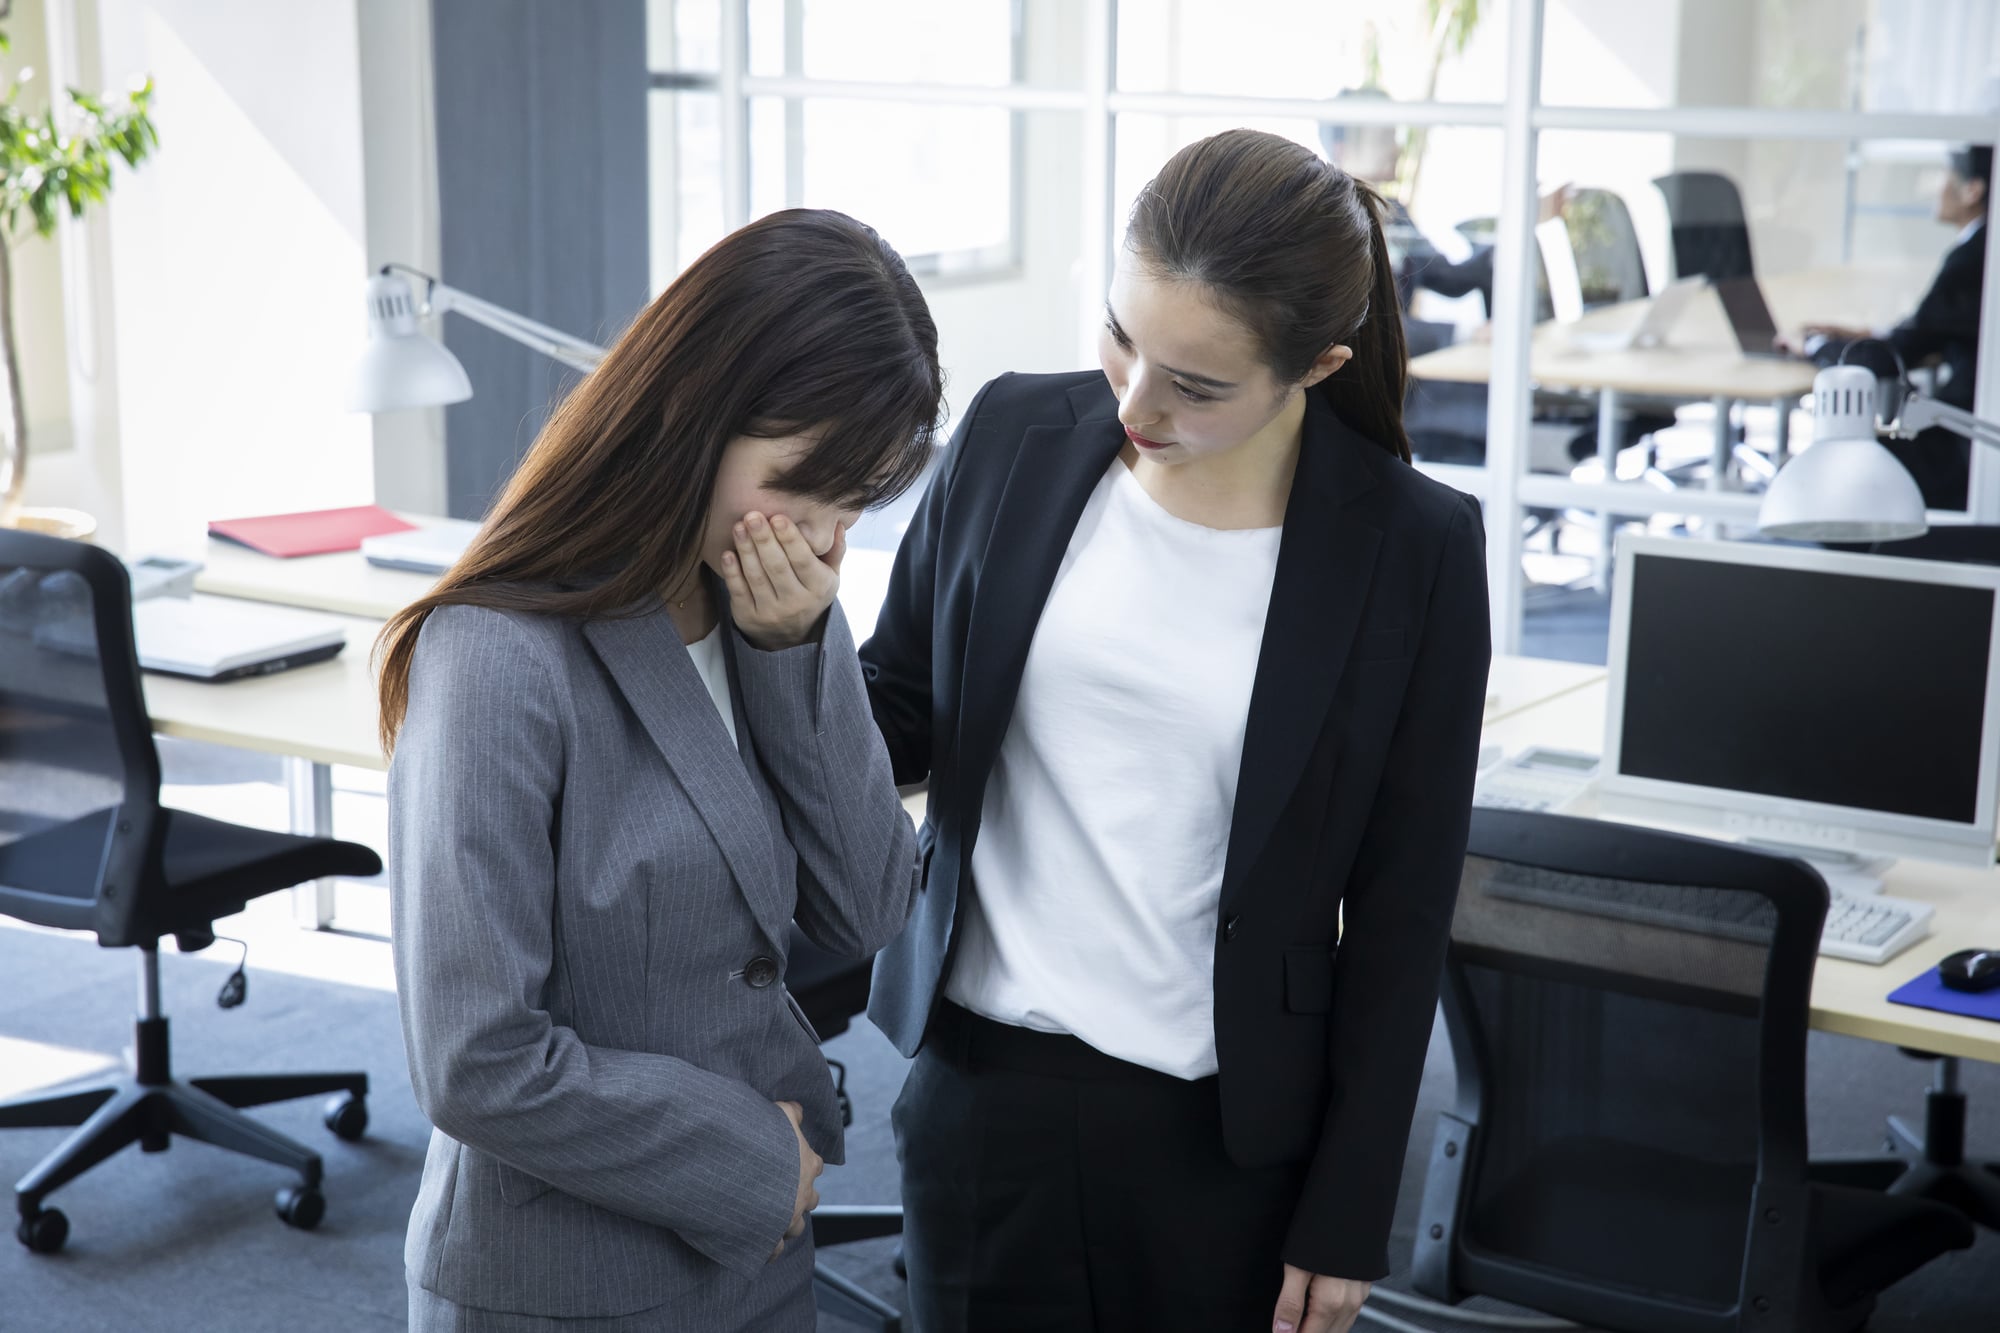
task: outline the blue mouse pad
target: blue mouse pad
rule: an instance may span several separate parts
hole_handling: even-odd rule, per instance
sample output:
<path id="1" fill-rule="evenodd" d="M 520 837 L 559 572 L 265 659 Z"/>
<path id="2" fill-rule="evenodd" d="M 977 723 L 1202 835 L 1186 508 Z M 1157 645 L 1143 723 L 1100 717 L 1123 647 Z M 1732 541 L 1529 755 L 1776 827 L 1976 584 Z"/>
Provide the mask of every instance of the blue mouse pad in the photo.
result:
<path id="1" fill-rule="evenodd" d="M 1890 1002 L 1993 1021 L 2000 1021 L 2000 988 L 1976 994 L 1951 989 L 1944 986 L 1935 967 L 1887 995 Z"/>

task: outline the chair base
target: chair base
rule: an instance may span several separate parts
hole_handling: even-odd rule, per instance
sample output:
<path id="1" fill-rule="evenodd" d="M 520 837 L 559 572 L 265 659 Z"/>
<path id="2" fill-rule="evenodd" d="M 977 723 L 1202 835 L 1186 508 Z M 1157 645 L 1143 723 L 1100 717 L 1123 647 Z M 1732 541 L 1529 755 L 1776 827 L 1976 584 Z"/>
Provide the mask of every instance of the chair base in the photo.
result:
<path id="1" fill-rule="evenodd" d="M 150 1081 L 137 1076 L 0 1103 L 0 1128 L 75 1128 L 75 1132 L 15 1185 L 23 1241 L 38 1249 L 53 1249 L 28 1240 L 48 1195 L 134 1142 L 147 1152 L 165 1151 L 176 1135 L 291 1168 L 300 1178 L 297 1194 L 315 1195 L 323 1173 L 320 1155 L 243 1113 L 241 1109 L 320 1094 L 347 1093 L 328 1113 L 328 1126 L 343 1137 L 358 1137 L 366 1124 L 367 1075 L 359 1073 L 318 1073 Z M 281 1216 L 294 1225 L 309 1226 L 319 1218 L 310 1200 L 301 1206 L 280 1204 Z"/>
<path id="2" fill-rule="evenodd" d="M 1810 1169 L 1814 1179 L 1940 1202 L 1956 1209 L 1978 1225 L 2000 1230 L 2000 1164 L 1964 1161 L 1965 1094 L 1954 1089 L 1934 1089 L 1927 1094 L 1924 1126 L 1919 1129 L 1900 1116 L 1888 1120 L 1884 1155 L 1815 1159 Z"/>
<path id="3" fill-rule="evenodd" d="M 885 1333 L 902 1333 L 902 1312 L 822 1263 L 815 1266 L 814 1287 L 818 1310 Z M 816 1248 L 900 1234 L 904 1221 L 900 1206 L 831 1205 L 815 1210 L 811 1217 Z"/>

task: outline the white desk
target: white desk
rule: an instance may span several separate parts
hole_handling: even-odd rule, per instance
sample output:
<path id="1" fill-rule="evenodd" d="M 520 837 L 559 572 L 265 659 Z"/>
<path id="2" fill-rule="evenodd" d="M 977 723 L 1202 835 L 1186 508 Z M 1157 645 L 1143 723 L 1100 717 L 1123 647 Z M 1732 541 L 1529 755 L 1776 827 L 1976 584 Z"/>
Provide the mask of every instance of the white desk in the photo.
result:
<path id="1" fill-rule="evenodd" d="M 383 621 L 430 590 L 437 583 L 434 575 L 372 566 L 358 551 L 286 558 L 271 557 L 238 544 L 210 538 L 202 547 L 180 553 L 205 563 L 195 587 L 207 593 Z M 851 547 L 843 561 L 840 599 L 857 643 L 869 636 L 886 593 L 894 552 Z M 441 521 L 428 515 L 400 514 L 407 521 L 423 526 Z"/>
<path id="2" fill-rule="evenodd" d="M 331 660 L 270 675 L 214 684 L 144 673 L 144 693 L 154 729 L 162 734 L 283 756 L 293 832 L 332 837 L 332 764 L 381 770 L 387 766 L 376 740 L 378 708 L 371 657 L 381 621 L 341 616 L 347 631 L 347 647 Z M 294 890 L 294 910 L 302 925 L 326 930 L 335 917 L 335 881 L 324 878 Z"/>
<path id="3" fill-rule="evenodd" d="M 269 675 L 213 684 L 144 672 L 144 693 L 155 730 L 161 734 L 275 754 L 321 766 L 336 764 L 379 770 L 387 767 L 375 739 L 378 710 L 370 658 L 381 621 L 342 616 L 348 644 L 334 659 Z"/>
<path id="4" fill-rule="evenodd" d="M 1929 903 L 1935 910 L 1932 935 L 1885 964 L 1877 966 L 1825 957 L 1818 960 L 1811 999 L 1811 1025 L 1821 1030 L 1989 1062 L 2000 1062 L 2000 1024 L 1888 1003 L 1885 995 L 1931 968 L 1945 955 L 1967 947 L 2000 945 L 2000 868 L 1969 869 L 1907 859 L 1896 861 L 1884 877 L 1886 893 Z M 1602 680 L 1514 714 L 1487 729 L 1486 740 L 1502 742 L 1510 752 L 1532 743 L 1597 752 L 1602 749 L 1608 684 Z M 1595 808 L 1586 800 L 1567 813 L 1591 816 Z"/>

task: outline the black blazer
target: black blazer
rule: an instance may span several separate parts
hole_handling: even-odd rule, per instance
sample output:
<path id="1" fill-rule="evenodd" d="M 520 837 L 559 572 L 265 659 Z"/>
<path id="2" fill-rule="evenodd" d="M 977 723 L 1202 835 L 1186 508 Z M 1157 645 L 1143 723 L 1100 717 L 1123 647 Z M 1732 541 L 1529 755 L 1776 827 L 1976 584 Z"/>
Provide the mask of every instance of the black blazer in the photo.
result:
<path id="1" fill-rule="evenodd" d="M 1913 312 L 1884 335 L 1908 367 L 1935 359 L 1949 370 L 1935 395 L 1940 401 L 1970 411 L 1973 405 L 1978 365 L 1978 344 L 1987 233 L 1984 224 L 1946 253 L 1935 278 Z M 1971 442 L 1943 427 L 1932 427 L 1911 440 L 1883 439 L 1884 443 L 1918 482 L 1927 508 L 1961 509 L 1966 506 Z M 1895 360 L 1876 342 L 1830 343 L 1815 349 L 1815 362 L 1831 366 L 1847 353 L 1849 361 L 1866 366 L 1882 377 L 1895 375 Z"/>
<path id="2" fill-rule="evenodd" d="M 1944 402 L 1970 410 L 1973 402 L 1978 358 L 1977 353 L 1986 245 L 1984 224 L 1946 254 L 1933 281 L 1914 311 L 1889 331 L 1887 339 L 1909 365 L 1937 356 L 1950 370 L 1949 378 L 1939 389 L 1937 397 Z"/>
<path id="3" fill-rule="evenodd" d="M 1283 1258 L 1316 1273 L 1368 1280 L 1388 1273 L 1387 1240 L 1433 1015 L 1466 841 L 1490 651 L 1482 527 L 1476 502 L 1426 477 L 1341 424 L 1318 393 L 1309 393 L 1301 456 L 1291 491 L 1251 703 L 1216 927 L 1215 1024 L 1226 1151 L 1242 1166 L 1303 1162 L 1304 1189 Z M 1085 501 L 1125 441 L 1111 389 L 1098 372 L 1000 377 L 977 395 L 901 547 L 875 634 L 860 651 L 874 709 L 900 783 L 930 779 L 929 816 L 920 835 L 927 875 L 909 929 L 876 960 L 870 1016 L 906 1056 L 920 1047 L 953 958 L 958 906 L 979 828 L 985 785 L 1008 725 L 1031 638 Z"/>

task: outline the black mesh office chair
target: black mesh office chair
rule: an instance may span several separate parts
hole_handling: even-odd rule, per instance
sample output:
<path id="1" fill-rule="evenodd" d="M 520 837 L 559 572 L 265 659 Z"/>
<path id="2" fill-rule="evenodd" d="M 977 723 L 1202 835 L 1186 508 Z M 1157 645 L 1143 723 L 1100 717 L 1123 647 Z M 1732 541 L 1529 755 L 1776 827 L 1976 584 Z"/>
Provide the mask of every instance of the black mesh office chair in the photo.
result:
<path id="1" fill-rule="evenodd" d="M 1927 1092 L 1922 1126 L 1899 1116 L 1887 1121 L 1883 1155 L 1843 1158 L 1818 1164 L 1824 1174 L 1858 1185 L 1951 1204 L 1985 1227 L 2000 1229 L 2000 1163 L 1965 1160 L 1967 1098 L 1960 1085 L 1959 1058 L 1902 1047 L 1911 1058 L 1937 1062 L 1932 1086 Z M 1959 563 L 2000 565 L 2000 525 L 1953 525 L 1936 527 L 1918 538 L 1870 544 L 1869 553 Z"/>
<path id="2" fill-rule="evenodd" d="M 872 959 L 855 960 L 831 954 L 810 943 L 794 925 L 791 934 L 785 983 L 823 1042 L 848 1030 L 853 1017 L 866 1010 L 872 972 Z M 823 1205 L 811 1214 L 815 1247 L 819 1248 L 901 1234 L 903 1224 L 902 1208 L 894 1205 Z M 888 1333 L 901 1333 L 903 1313 L 822 1263 L 815 1266 L 815 1294 L 819 1310 Z M 838 1089 L 843 1123 L 852 1123 L 852 1109 L 845 1085 L 845 1068 L 836 1061 L 830 1061 Z"/>
<path id="3" fill-rule="evenodd" d="M 179 1135 L 290 1167 L 301 1179 L 278 1194 L 278 1215 L 295 1228 L 310 1229 L 323 1215 L 320 1156 L 237 1109 L 323 1093 L 342 1094 L 326 1113 L 328 1128 L 344 1139 L 359 1138 L 367 1126 L 365 1073 L 303 1074 L 173 1079 L 167 1025 L 159 1006 L 158 944 L 171 934 L 185 952 L 213 942 L 212 924 L 263 894 L 322 876 L 379 874 L 381 861 L 365 846 L 245 828 L 159 806 L 160 770 L 135 658 L 128 575 L 117 558 L 88 545 L 0 528 L 0 913 L 40 926 L 94 932 L 102 946 L 138 949 L 141 987 L 132 1072 L 123 1077 L 0 1103 L 0 1128 L 76 1127 L 76 1131 L 17 1183 L 18 1238 L 33 1251 L 52 1254 L 67 1240 L 68 1219 L 42 1203 L 50 1193 L 130 1144 L 158 1153 Z"/>
<path id="4" fill-rule="evenodd" d="M 1675 278 L 1704 275 L 1712 282 L 1755 276 L 1746 210 L 1736 184 L 1727 176 L 1706 170 L 1669 173 L 1652 181 L 1663 197 L 1669 221 Z"/>
<path id="5" fill-rule="evenodd" d="M 1944 1205 L 1816 1182 L 1808 1174 L 1804 1085 L 1808 999 L 1828 894 L 1818 875 L 1801 862 L 1630 826 L 1522 812 L 1476 810 L 1448 956 L 1444 1004 L 1459 1084 L 1457 1107 L 1440 1117 L 1419 1218 L 1414 1263 L 1417 1289 L 1448 1302 L 1481 1292 L 1607 1330 L 1660 1333 L 1760 1330 L 1819 1333 L 1860 1328 L 1880 1291 L 1943 1252 L 1972 1244 L 1971 1224 Z"/>

